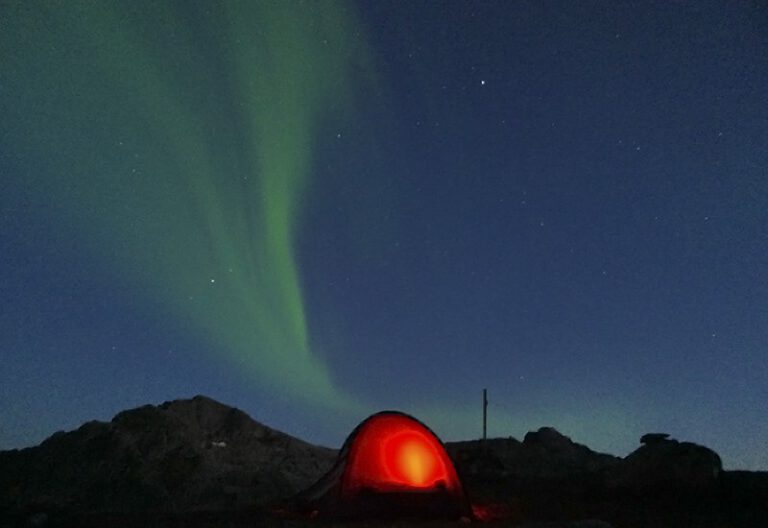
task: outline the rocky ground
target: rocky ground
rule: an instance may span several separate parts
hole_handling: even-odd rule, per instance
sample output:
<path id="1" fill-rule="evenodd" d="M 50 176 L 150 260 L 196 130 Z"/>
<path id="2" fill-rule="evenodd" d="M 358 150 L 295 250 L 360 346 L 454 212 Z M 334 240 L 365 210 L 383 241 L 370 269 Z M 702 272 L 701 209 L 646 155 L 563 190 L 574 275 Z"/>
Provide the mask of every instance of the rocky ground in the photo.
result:
<path id="1" fill-rule="evenodd" d="M 0 526 L 161 527 L 334 526 L 334 522 L 306 519 L 291 512 L 285 500 L 313 483 L 332 466 L 337 451 L 312 445 L 259 424 L 244 413 L 203 396 L 120 412 L 111 422 L 89 422 L 73 432 L 58 433 L 34 448 L 0 452 Z M 640 447 L 624 459 L 594 452 L 549 427 L 528 433 L 523 440 L 503 439 L 450 443 L 446 446 L 459 472 L 478 521 L 492 526 L 542 528 L 724 527 L 768 527 L 768 473 L 723 471 L 718 455 L 706 447 L 656 434 L 643 435 Z M 343 524 L 349 527 L 462 525 L 466 522 L 372 522 Z"/>

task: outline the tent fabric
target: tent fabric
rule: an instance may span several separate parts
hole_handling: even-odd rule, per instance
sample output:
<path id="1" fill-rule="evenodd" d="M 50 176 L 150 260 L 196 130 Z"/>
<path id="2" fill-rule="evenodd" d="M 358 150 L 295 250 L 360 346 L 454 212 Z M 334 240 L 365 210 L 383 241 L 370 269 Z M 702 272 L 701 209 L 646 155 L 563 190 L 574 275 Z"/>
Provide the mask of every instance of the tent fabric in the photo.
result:
<path id="1" fill-rule="evenodd" d="M 441 441 L 427 426 L 409 415 L 396 411 L 383 411 L 369 417 L 358 425 L 347 438 L 332 469 L 296 498 L 302 511 L 323 517 L 346 518 L 416 517 L 427 518 L 450 518 L 471 517 L 471 510 L 456 470 Z"/>

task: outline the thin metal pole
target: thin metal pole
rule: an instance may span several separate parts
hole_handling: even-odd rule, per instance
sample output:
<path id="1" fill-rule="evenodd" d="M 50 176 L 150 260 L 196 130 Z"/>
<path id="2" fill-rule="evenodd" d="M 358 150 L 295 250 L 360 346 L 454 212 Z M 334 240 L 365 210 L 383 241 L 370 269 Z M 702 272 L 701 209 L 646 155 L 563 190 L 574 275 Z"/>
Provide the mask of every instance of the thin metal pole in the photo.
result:
<path id="1" fill-rule="evenodd" d="M 488 404 L 487 395 L 487 389 L 483 389 L 483 440 L 485 443 L 487 436 L 487 408 Z"/>

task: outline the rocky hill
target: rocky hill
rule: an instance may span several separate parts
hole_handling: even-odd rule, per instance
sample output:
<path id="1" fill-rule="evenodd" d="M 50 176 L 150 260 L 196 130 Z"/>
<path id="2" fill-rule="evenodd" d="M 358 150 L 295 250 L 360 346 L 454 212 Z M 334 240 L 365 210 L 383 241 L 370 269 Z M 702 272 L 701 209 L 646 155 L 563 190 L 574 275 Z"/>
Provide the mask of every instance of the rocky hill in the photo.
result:
<path id="1" fill-rule="evenodd" d="M 308 486 L 329 469 L 335 459 L 337 451 L 312 445 L 258 423 L 243 412 L 201 395 L 191 399 L 167 402 L 158 406 L 149 405 L 119 413 L 109 422 L 88 422 L 75 431 L 56 433 L 38 446 L 26 449 L 0 452 L 0 510 L 106 512 L 223 510 L 238 510 L 257 507 L 292 494 Z"/>
<path id="2" fill-rule="evenodd" d="M 646 434 L 641 437 L 639 448 L 624 458 L 598 453 L 550 428 L 546 427 L 527 434 L 522 442 L 512 438 L 450 443 L 446 446 L 453 459 L 478 516 L 516 526 L 539 523 L 556 522 L 552 526 L 562 526 L 580 519 L 600 519 L 617 528 L 676 527 L 716 528 L 727 527 L 768 527 L 768 473 L 723 471 L 720 457 L 711 449 L 689 442 L 680 442 L 662 434 Z"/>
<path id="3" fill-rule="evenodd" d="M 514 438 L 450 443 L 446 445 L 465 483 L 474 483 L 476 488 L 489 487 L 499 488 L 493 483 L 504 482 L 503 490 L 518 489 L 528 490 L 555 487 L 562 492 L 570 490 L 575 491 L 596 488 L 620 491 L 644 492 L 671 487 L 678 489 L 704 490 L 716 485 L 722 470 L 721 458 L 713 451 L 697 444 L 669 439 L 667 434 L 646 434 L 641 439 L 641 447 L 623 459 L 615 456 L 595 452 L 583 445 L 574 442 L 551 427 L 543 427 L 537 431 L 527 433 L 522 443 Z"/>

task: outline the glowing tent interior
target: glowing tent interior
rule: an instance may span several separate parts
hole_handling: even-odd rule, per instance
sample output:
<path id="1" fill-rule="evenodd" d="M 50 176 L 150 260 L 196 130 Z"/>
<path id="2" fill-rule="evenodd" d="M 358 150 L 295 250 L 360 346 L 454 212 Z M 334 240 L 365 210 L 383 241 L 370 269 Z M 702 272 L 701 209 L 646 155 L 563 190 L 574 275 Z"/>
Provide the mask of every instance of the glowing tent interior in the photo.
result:
<path id="1" fill-rule="evenodd" d="M 449 518 L 471 517 L 471 509 L 456 471 L 441 441 L 429 428 L 411 416 L 395 411 L 384 411 L 371 416 L 358 425 L 345 442 L 332 469 L 316 483 L 296 498 L 302 511 L 315 513 L 322 517 L 363 518 L 368 517 L 404 517 Z"/>

